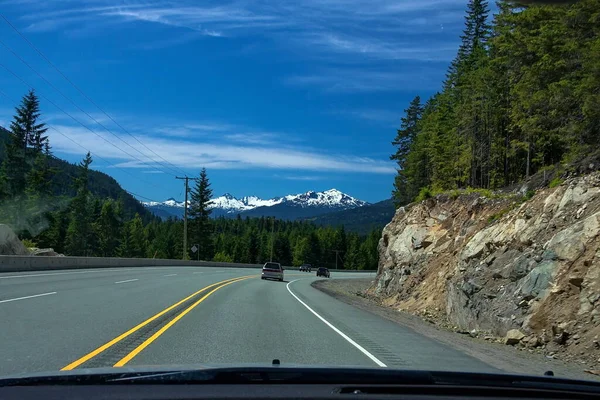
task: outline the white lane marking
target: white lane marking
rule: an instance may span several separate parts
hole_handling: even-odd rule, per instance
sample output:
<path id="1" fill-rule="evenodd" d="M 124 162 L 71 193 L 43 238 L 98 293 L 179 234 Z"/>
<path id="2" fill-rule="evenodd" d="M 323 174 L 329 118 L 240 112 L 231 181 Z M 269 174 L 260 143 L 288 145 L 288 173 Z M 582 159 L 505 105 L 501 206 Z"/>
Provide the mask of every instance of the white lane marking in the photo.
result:
<path id="1" fill-rule="evenodd" d="M 0 280 L 1 279 L 24 278 L 42 276 L 66 275 L 75 274 L 97 273 L 102 272 L 110 272 L 131 271 L 137 269 L 127 268 L 129 269 L 103 269 L 99 270 L 81 271 L 66 272 L 50 273 L 20 275 L 4 276 L 0 276 Z"/>
<path id="2" fill-rule="evenodd" d="M 119 284 L 131 282 L 137 281 L 140 279 L 128 279 L 130 280 L 126 280 L 115 282 L 115 284 Z"/>
<path id="3" fill-rule="evenodd" d="M 4 300 L 1 300 L 0 303 L 4 303 L 9 302 L 16 301 L 20 300 L 33 298 L 45 296 L 56 294 L 58 292 L 47 292 L 49 293 L 44 293 L 35 295 L 27 296 L 16 298 Z"/>
<path id="4" fill-rule="evenodd" d="M 301 279 L 297 279 L 287 283 L 286 287 L 288 291 L 292 296 L 312 313 L 333 330 L 351 344 L 359 350 L 369 358 L 376 364 L 381 367 L 387 367 L 387 365 L 382 362 L 372 354 L 360 345 L 325 319 L 316 312 L 292 292 L 290 288 L 290 284 Z"/>
<path id="5" fill-rule="evenodd" d="M 166 275 L 162 275 L 165 277 L 175 276 L 178 274 L 168 274 Z"/>

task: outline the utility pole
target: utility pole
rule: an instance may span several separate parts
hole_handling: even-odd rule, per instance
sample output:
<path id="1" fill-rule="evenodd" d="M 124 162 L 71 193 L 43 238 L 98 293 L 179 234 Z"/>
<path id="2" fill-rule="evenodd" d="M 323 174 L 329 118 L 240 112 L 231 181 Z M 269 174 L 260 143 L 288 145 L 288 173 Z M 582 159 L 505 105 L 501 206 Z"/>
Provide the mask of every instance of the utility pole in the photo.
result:
<path id="1" fill-rule="evenodd" d="M 339 250 L 331 250 L 329 251 L 335 252 L 335 257 L 336 255 L 335 262 L 335 268 L 337 271 L 338 267 L 338 256 L 339 258 L 338 254 L 343 251 Z M 340 259 L 341 261 L 341 258 Z"/>
<path id="2" fill-rule="evenodd" d="M 273 259 L 273 255 L 274 241 L 274 222 L 275 218 L 273 216 L 272 218 L 272 227 L 271 244 L 271 249 L 270 260 L 272 263 Z"/>
<path id="3" fill-rule="evenodd" d="M 176 177 L 176 179 L 185 180 L 185 191 L 184 214 L 184 218 L 183 241 L 183 260 L 187 260 L 188 256 L 187 241 L 187 226 L 188 204 L 188 192 L 189 190 L 188 185 L 188 181 L 194 178 L 190 178 L 186 176 L 187 177 Z"/>

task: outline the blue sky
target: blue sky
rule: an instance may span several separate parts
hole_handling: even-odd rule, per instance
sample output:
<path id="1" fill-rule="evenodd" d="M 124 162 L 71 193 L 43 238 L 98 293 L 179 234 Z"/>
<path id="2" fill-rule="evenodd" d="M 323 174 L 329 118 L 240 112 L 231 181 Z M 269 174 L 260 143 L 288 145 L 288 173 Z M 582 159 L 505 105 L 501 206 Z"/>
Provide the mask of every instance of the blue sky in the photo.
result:
<path id="1" fill-rule="evenodd" d="M 390 197 L 394 173 L 391 143 L 404 108 L 416 94 L 426 98 L 439 88 L 447 66 L 456 53 L 467 1 L 447 0 L 406 0 L 210 1 L 0 0 L 2 14 L 82 91 L 78 91 L 0 18 L 0 63 L 19 77 L 0 66 L 0 124 L 8 125 L 14 105 L 29 88 L 19 78 L 39 93 L 44 121 L 51 125 L 50 140 L 56 155 L 76 163 L 89 149 L 96 158 L 93 167 L 114 176 L 126 190 L 154 200 L 183 197 L 183 185 L 173 175 L 197 176 L 201 167 L 206 166 L 216 196 L 228 192 L 236 196 L 255 195 L 265 198 L 314 190 L 338 189 L 372 203 Z"/>

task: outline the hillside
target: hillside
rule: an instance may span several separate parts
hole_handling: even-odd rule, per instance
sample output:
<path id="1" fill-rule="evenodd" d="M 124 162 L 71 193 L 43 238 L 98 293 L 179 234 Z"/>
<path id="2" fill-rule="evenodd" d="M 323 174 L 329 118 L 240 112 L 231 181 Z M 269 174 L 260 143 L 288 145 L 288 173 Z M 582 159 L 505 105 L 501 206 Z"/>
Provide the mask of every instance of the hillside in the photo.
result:
<path id="1" fill-rule="evenodd" d="M 106 198 L 121 199 L 124 206 L 125 217 L 130 220 L 137 212 L 146 220 L 152 219 L 152 214 L 148 212 L 144 206 L 131 195 L 124 190 L 115 179 L 104 173 L 91 169 L 89 177 L 89 185 L 90 191 L 93 195 L 103 199 Z M 54 195 L 59 196 L 73 197 L 77 193 L 72 185 L 73 177 L 78 175 L 78 166 L 57 158 L 53 158 L 50 165 L 57 170 L 52 180 Z M 5 152 L 5 148 L 4 144 L 8 138 L 9 132 L 4 128 L 0 126 L 0 163 L 2 162 Z"/>
<path id="2" fill-rule="evenodd" d="M 306 219 L 320 226 L 343 226 L 348 231 L 355 232 L 363 235 L 375 228 L 381 228 L 387 224 L 394 217 L 395 207 L 392 199 L 388 199 L 383 201 L 357 208 L 327 213 L 313 218 Z"/>

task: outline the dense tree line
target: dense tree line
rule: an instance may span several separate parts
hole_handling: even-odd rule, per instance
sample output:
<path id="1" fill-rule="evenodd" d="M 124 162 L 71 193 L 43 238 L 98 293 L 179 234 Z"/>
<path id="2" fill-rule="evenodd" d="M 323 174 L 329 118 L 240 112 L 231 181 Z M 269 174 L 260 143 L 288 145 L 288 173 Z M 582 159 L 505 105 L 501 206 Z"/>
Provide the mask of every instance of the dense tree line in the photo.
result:
<path id="1" fill-rule="evenodd" d="M 393 144 L 398 148 L 391 158 L 398 163 L 398 173 L 395 179 L 393 195 L 398 205 L 410 202 L 423 190 L 427 192 L 469 187 L 484 188 L 499 188 L 519 181 L 548 166 L 562 161 L 576 159 L 597 148 L 600 143 L 600 0 L 581 0 L 572 4 L 523 6 L 515 2 L 501 1 L 497 3 L 498 13 L 490 19 L 488 3 L 482 0 L 469 0 L 465 26 L 457 56 L 449 67 L 442 90 L 424 102 L 417 96 L 408 106 Z"/>
<path id="2" fill-rule="evenodd" d="M 172 219 L 166 221 L 126 211 L 126 198 L 109 198 L 105 191 L 92 191 L 92 157 L 89 152 L 78 166 L 68 183 L 71 196 L 57 195 L 51 184 L 53 177 L 58 171 L 54 166 L 45 124 L 39 122 L 39 101 L 32 90 L 24 97 L 11 125 L 0 169 L 0 223 L 10 224 L 20 236 L 38 247 L 51 248 L 60 253 L 73 256 L 87 256 L 180 259 L 184 252 L 182 246 L 184 221 Z M 314 265 L 352 269 L 376 269 L 378 260 L 377 246 L 381 231 L 376 229 L 363 236 L 347 232 L 342 228 L 320 227 L 308 222 L 290 222 L 269 218 L 211 219 L 209 204 L 212 194 L 207 171 L 203 168 L 190 191 L 187 258 L 244 263 L 263 263 L 272 259 L 286 265 L 298 265 L 309 263 Z"/>

